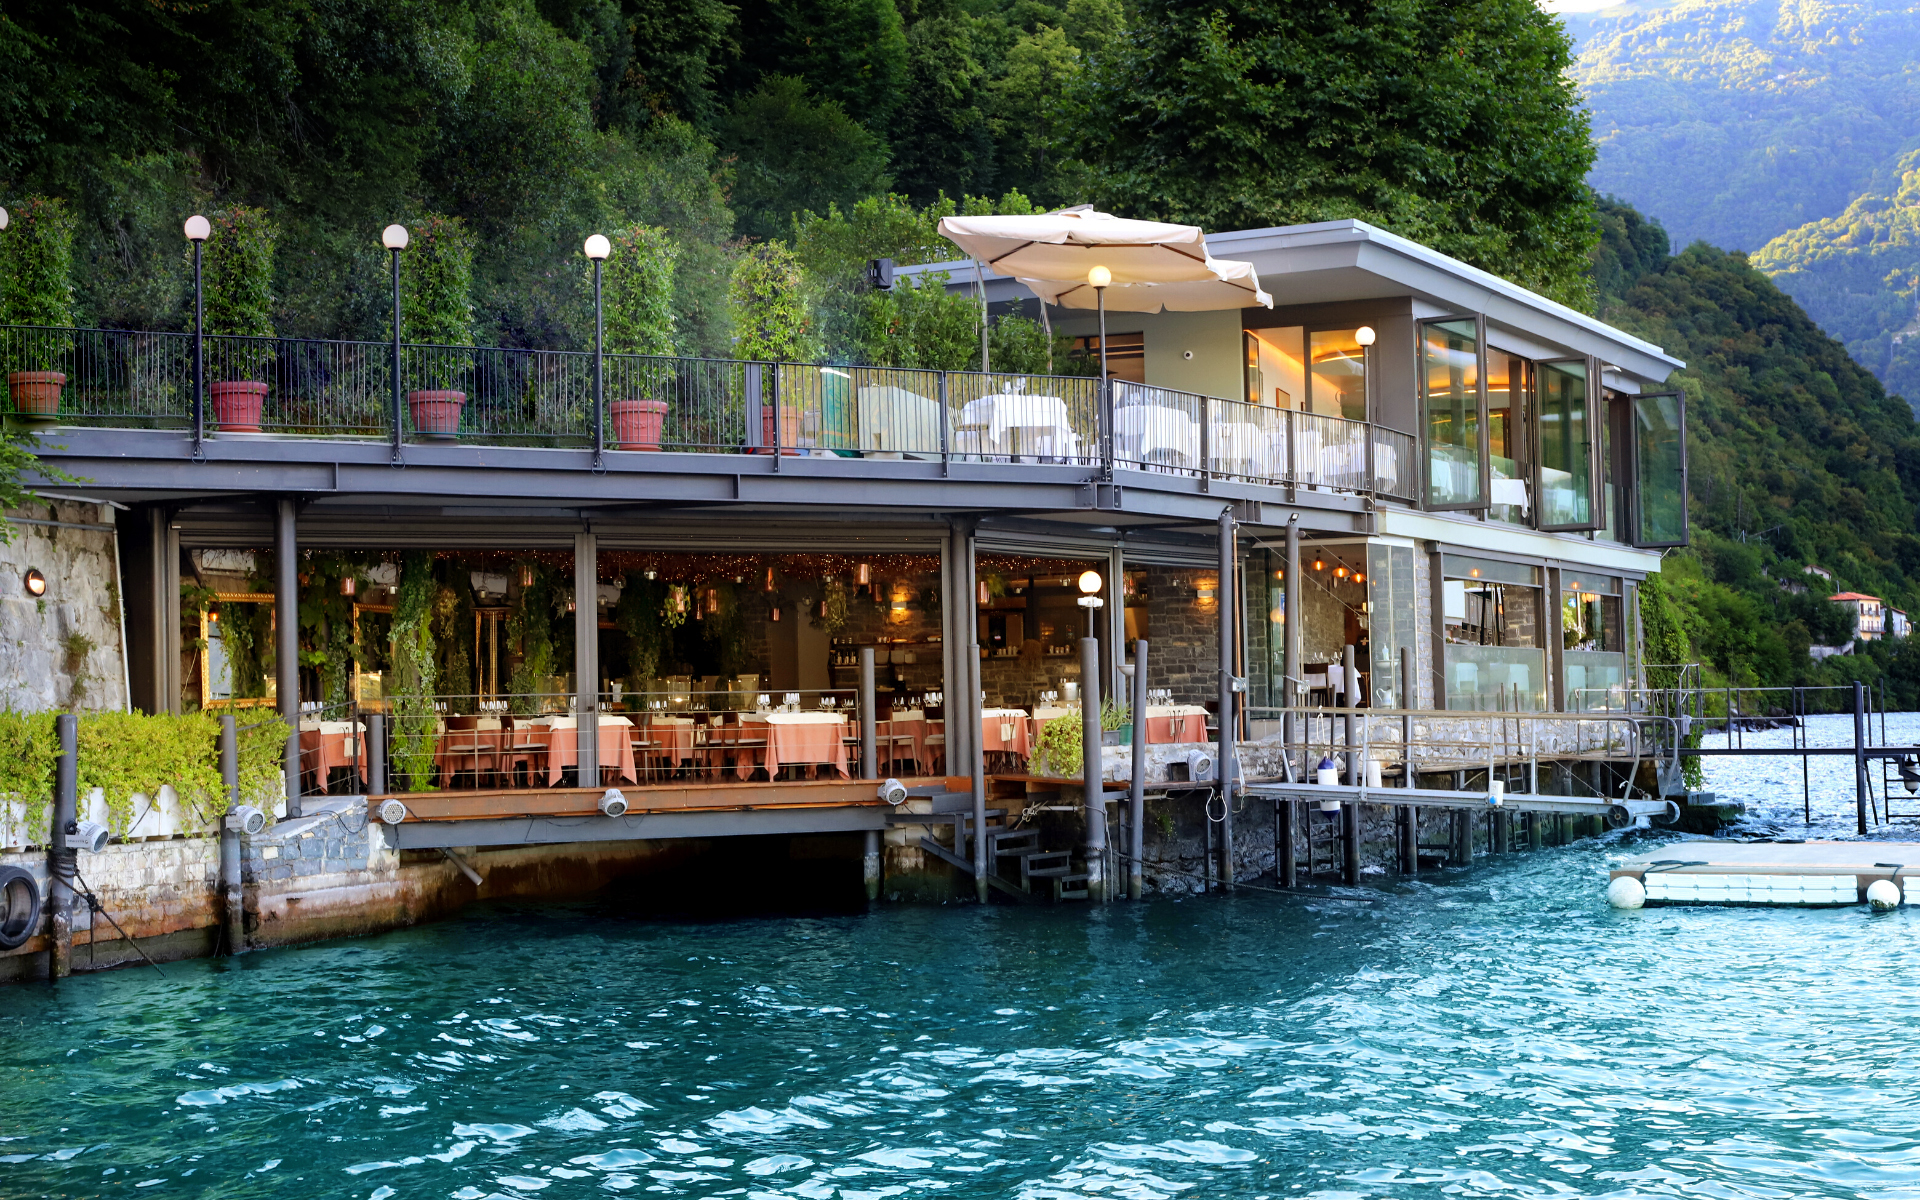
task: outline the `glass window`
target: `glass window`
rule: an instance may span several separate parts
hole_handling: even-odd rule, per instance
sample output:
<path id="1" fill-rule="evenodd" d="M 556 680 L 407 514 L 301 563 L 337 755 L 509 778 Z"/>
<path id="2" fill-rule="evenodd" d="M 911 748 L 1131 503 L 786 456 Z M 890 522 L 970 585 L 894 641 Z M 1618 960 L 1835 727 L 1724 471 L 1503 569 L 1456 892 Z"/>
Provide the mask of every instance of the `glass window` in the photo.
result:
<path id="1" fill-rule="evenodd" d="M 1632 441 L 1636 523 L 1633 540 L 1640 546 L 1686 545 L 1689 540 L 1686 500 L 1686 465 L 1684 431 L 1684 400 L 1677 394 L 1634 397 Z"/>
<path id="2" fill-rule="evenodd" d="M 1311 411 L 1319 415 L 1338 417 L 1362 422 L 1368 417 L 1364 350 L 1356 339 L 1357 329 L 1332 331 L 1314 331 L 1309 336 L 1311 371 Z"/>
<path id="3" fill-rule="evenodd" d="M 1566 706 L 1569 711 L 1610 711 L 1624 707 L 1627 664 L 1626 639 L 1620 581 L 1609 578 L 1567 579 L 1562 598 L 1561 626 Z"/>
<path id="4" fill-rule="evenodd" d="M 1445 645 L 1446 708 L 1460 711 L 1540 711 L 1546 708 L 1546 667 L 1542 629 L 1541 589 L 1482 577 L 1442 581 Z M 1448 575 L 1460 560 L 1450 556 L 1445 564 Z"/>
<path id="5" fill-rule="evenodd" d="M 1107 369 L 1109 377 L 1115 380 L 1145 384 L 1144 356 L 1144 334 L 1140 332 L 1127 333 L 1109 331 L 1108 335 L 1107 356 Z M 1084 360 L 1090 364 L 1092 373 L 1097 375 L 1100 356 L 1100 336 L 1094 335 L 1073 338 L 1068 357 Z"/>
<path id="6" fill-rule="evenodd" d="M 1249 403 L 1285 408 L 1297 408 L 1304 402 L 1306 394 L 1302 326 L 1244 331 L 1247 398 Z"/>
<path id="7" fill-rule="evenodd" d="M 1384 708 L 1415 706 L 1410 699 L 1403 694 L 1400 661 L 1402 648 L 1415 648 L 1417 604 L 1414 585 L 1415 555 L 1413 546 L 1372 541 L 1367 546 L 1368 574 L 1367 607 L 1370 619 L 1372 676 L 1372 705 Z"/>
<path id="8" fill-rule="evenodd" d="M 1422 327 L 1421 363 L 1428 447 L 1428 508 L 1477 508 L 1485 503 L 1485 486 L 1481 467 L 1482 441 L 1478 323 L 1470 320 L 1427 323 Z"/>
<path id="9" fill-rule="evenodd" d="M 1586 363 L 1552 363 L 1539 366 L 1540 520 L 1541 528 L 1584 528 L 1593 526 L 1591 415 L 1589 409 L 1589 393 Z"/>
<path id="10" fill-rule="evenodd" d="M 1525 433 L 1530 364 L 1526 360 L 1504 354 L 1489 354 L 1487 383 L 1490 481 L 1490 517 L 1510 523 L 1525 524 L 1531 519 L 1530 474 Z"/>

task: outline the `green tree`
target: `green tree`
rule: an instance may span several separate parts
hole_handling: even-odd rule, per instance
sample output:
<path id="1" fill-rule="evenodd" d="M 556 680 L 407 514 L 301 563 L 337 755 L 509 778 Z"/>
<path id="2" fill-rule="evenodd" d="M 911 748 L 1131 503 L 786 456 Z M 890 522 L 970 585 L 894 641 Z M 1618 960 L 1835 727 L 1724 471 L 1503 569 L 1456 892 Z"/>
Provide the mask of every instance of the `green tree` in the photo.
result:
<path id="1" fill-rule="evenodd" d="M 988 85 L 990 118 L 988 122 L 997 147 L 1000 178 L 1015 187 L 1041 197 L 1065 199 L 1070 184 L 1065 176 L 1075 111 L 1071 99 L 1078 89 L 1082 55 L 1062 29 L 1046 26 L 1018 41 L 1007 55 L 1003 72 Z"/>
<path id="2" fill-rule="evenodd" d="M 862 297 L 853 352 L 859 361 L 879 366 L 941 370 L 979 369 L 979 307 L 967 293 L 947 291 L 945 273 L 900 282 L 890 291 L 870 291 Z"/>
<path id="3" fill-rule="evenodd" d="M 771 361 L 804 361 L 812 357 L 811 322 L 802 269 L 795 255 L 780 243 L 761 243 L 742 255 L 733 271 L 728 300 L 735 332 L 734 358 Z"/>
<path id="4" fill-rule="evenodd" d="M 210 231 L 203 253 L 203 273 L 206 328 L 212 334 L 263 337 L 273 337 L 273 258 L 279 229 L 264 210 L 237 206 L 217 211 L 209 221 Z"/>
<path id="5" fill-rule="evenodd" d="M 1528 0 L 1392 0 L 1368 6 L 1143 0 L 1126 49 L 1091 70 L 1080 149 L 1097 174 L 1098 199 L 1115 211 L 1224 229 L 1349 218 L 1368 221 L 1582 308 L 1589 304 L 1586 270 L 1594 239 L 1592 202 L 1583 178 L 1594 156 L 1584 114 L 1569 78 L 1570 46 L 1561 24 Z"/>
<path id="6" fill-rule="evenodd" d="M 408 342 L 454 346 L 474 345 L 473 274 L 475 239 L 461 219 L 428 213 L 409 226 L 410 240 L 401 263 L 401 305 L 404 336 Z"/>
<path id="7" fill-rule="evenodd" d="M 894 0 L 743 0 L 737 5 L 741 27 L 741 57 L 730 73 L 730 90 L 737 95 L 753 91 L 767 75 L 797 75 L 811 95 L 834 104 L 877 135 L 888 127 L 899 105 L 907 73 L 907 53 L 904 22 Z"/>
<path id="8" fill-rule="evenodd" d="M 943 195 L 987 190 L 995 181 L 994 144 L 985 109 L 985 72 L 976 56 L 971 26 L 963 15 L 930 16 L 914 23 L 908 33 L 907 79 L 899 111 L 887 130 L 893 153 L 893 169 L 903 190 L 919 204 L 928 204 Z"/>
<path id="9" fill-rule="evenodd" d="M 77 220 L 64 200 L 32 196 L 10 208 L 8 228 L 0 232 L 0 323 L 64 327 L 73 325 L 73 245 Z"/>
<path id="10" fill-rule="evenodd" d="M 664 229 L 637 224 L 611 238 L 612 251 L 603 268 L 606 349 L 615 353 L 665 356 L 674 353 L 674 320 L 673 303 L 675 263 L 679 252 Z"/>
<path id="11" fill-rule="evenodd" d="M 735 158 L 732 198 L 742 232 L 763 238 L 785 234 L 797 212 L 822 211 L 887 188 L 885 143 L 849 116 L 836 101 L 812 99 L 803 80 L 791 75 L 770 75 L 751 93 L 738 99 L 719 129 L 719 145 Z"/>

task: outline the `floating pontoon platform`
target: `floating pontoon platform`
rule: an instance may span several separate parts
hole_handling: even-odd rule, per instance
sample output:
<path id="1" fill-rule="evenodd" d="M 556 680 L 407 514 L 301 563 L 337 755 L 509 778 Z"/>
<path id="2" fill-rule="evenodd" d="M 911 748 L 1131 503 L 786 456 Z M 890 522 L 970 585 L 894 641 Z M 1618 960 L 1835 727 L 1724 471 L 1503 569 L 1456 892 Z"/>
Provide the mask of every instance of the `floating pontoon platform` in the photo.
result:
<path id="1" fill-rule="evenodd" d="M 1867 889 L 1877 881 L 1890 881 L 1903 892 L 1903 902 L 1920 903 L 1920 844 L 1870 841 L 1733 842 L 1695 841 L 1673 845 L 1645 858 L 1630 860 L 1611 871 L 1610 880 L 1633 879 L 1644 885 L 1646 904 L 1850 905 L 1867 901 Z"/>

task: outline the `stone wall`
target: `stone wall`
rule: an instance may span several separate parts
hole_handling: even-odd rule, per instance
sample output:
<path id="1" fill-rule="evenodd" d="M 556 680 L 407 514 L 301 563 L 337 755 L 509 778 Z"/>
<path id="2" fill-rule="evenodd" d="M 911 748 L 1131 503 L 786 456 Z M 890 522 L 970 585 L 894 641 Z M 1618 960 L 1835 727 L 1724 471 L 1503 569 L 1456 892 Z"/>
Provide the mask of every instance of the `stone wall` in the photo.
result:
<path id="1" fill-rule="evenodd" d="M 1219 688 L 1219 609 L 1217 600 L 1204 603 L 1197 597 L 1201 587 L 1217 588 L 1218 572 L 1212 570 L 1153 566 L 1144 571 L 1147 594 L 1147 637 L 1150 642 L 1148 688 L 1171 689 L 1175 704 L 1201 704 L 1217 700 Z"/>
<path id="2" fill-rule="evenodd" d="M 75 710 L 119 710 L 127 707 L 127 685 L 122 643 L 120 581 L 113 528 L 115 510 L 104 504 L 41 500 L 13 512 L 13 538 L 0 547 L 0 706 L 18 711 Z M 23 577 L 36 568 L 46 579 L 46 594 L 36 598 L 27 592 Z M 60 524 L 28 524 L 27 519 Z"/>

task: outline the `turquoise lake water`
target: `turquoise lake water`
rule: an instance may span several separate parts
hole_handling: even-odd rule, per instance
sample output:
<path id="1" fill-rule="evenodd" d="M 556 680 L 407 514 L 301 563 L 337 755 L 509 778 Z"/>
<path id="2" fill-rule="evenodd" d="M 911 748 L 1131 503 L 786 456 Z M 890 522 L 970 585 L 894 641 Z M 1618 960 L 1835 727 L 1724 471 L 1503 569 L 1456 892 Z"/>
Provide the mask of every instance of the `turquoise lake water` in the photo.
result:
<path id="1" fill-rule="evenodd" d="M 1518 1196 L 1920 1196 L 1920 925 L 1907 911 L 1670 909 L 1610 912 L 1599 896 L 1608 864 L 1672 836 L 1631 834 L 1444 873 L 1353 903 L 1248 895 L 1057 910 L 883 907 L 870 914 L 694 922 L 627 919 L 610 905 L 485 905 L 437 925 L 369 939 L 205 961 L 0 990 L 0 1196 L 569 1197 L 623 1193 L 696 1197 L 1263 1197 Z M 1755 787 L 1761 829 L 1786 785 L 1751 764 L 1716 765 L 1713 787 Z M 1816 792 L 1825 828 L 1851 821 L 1850 764 Z"/>

